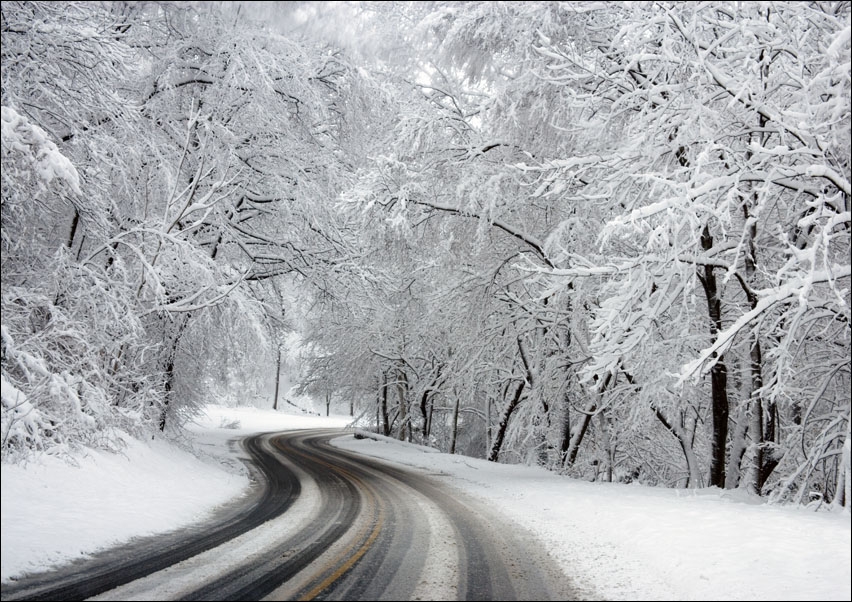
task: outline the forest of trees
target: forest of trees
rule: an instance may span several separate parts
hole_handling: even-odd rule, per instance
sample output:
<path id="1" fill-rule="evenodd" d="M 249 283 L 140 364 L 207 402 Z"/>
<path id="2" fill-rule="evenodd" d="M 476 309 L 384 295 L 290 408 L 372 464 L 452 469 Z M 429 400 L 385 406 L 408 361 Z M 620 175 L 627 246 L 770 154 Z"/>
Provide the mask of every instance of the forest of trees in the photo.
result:
<path id="1" fill-rule="evenodd" d="M 680 487 L 743 488 L 776 501 L 850 506 L 851 317 L 850 3 L 369 2 L 337 9 L 317 3 L 292 3 L 271 18 L 230 3 L 3 2 L 2 21 L 2 461 L 19 463 L 35 450 L 61 454 L 79 446 L 116 447 L 122 433 L 177 432 L 199 407 L 229 391 L 252 396 L 272 382 L 287 333 L 297 328 L 303 341 L 303 392 L 352 410 L 359 423 L 386 435 L 495 461 L 536 464 L 579 478 Z"/>

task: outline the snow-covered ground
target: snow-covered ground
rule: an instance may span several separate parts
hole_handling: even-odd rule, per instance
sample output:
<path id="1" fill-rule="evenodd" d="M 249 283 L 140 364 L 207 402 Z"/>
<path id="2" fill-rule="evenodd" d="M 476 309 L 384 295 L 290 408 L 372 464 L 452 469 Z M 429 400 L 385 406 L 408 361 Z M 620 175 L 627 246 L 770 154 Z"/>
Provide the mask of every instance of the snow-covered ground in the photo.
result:
<path id="1" fill-rule="evenodd" d="M 357 440 L 350 434 L 335 441 L 341 447 L 444 475 L 441 480 L 485 499 L 511 519 L 531 530 L 581 588 L 607 599 L 704 600 L 850 600 L 852 596 L 850 514 L 768 506 L 728 492 L 667 490 L 633 485 L 584 483 L 534 468 L 495 464 L 392 441 Z M 75 468 L 56 460 L 42 459 L 24 467 L 2 466 L 2 581 L 29 570 L 38 570 L 138 535 L 167 530 L 204 518 L 216 504 L 245 492 L 248 482 L 230 439 L 253 432 L 287 429 L 346 426 L 348 417 L 315 417 L 245 408 L 212 407 L 192 431 L 194 449 L 208 452 L 206 459 L 162 442 L 129 442 L 123 456 L 91 451 Z"/>

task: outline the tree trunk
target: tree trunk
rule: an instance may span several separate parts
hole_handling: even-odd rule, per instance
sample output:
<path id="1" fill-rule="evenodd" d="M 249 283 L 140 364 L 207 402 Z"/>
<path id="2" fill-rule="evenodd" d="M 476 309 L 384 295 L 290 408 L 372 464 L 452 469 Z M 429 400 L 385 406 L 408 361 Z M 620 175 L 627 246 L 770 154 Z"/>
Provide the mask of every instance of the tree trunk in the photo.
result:
<path id="1" fill-rule="evenodd" d="M 696 456 L 687 432 L 683 428 L 682 424 L 675 422 L 669 421 L 660 410 L 655 407 L 653 409 L 656 417 L 663 425 L 676 439 L 681 447 L 687 465 L 688 475 L 686 486 L 688 488 L 698 488 L 702 486 L 700 467 Z"/>
<path id="2" fill-rule="evenodd" d="M 575 463 L 579 448 L 586 433 L 590 422 L 598 403 L 596 399 L 588 402 L 582 413 L 582 417 L 579 424 L 570 429 L 568 435 L 563 434 L 563 446 L 567 440 L 567 448 L 564 453 L 564 467 L 570 467 Z M 604 379 L 599 395 L 602 397 L 609 386 L 612 379 L 612 373 L 608 373 Z"/>
<path id="3" fill-rule="evenodd" d="M 504 409 L 499 422 L 493 443 L 488 456 L 488 460 L 494 462 L 498 461 L 499 454 L 501 449 L 509 422 L 512 414 L 520 402 L 522 395 L 526 385 L 526 380 L 521 380 L 512 399 Z"/>
<path id="4" fill-rule="evenodd" d="M 174 373 L 176 354 L 178 346 L 184 330 L 189 320 L 189 314 L 182 314 L 179 318 L 175 319 L 178 323 L 171 341 L 167 348 L 167 354 L 164 369 L 164 403 L 159 415 L 158 426 L 160 431 L 164 431 L 166 426 L 168 412 L 170 407 L 174 380 Z"/>
<path id="5" fill-rule="evenodd" d="M 777 464 L 772 453 L 767 454 L 766 443 L 774 438 L 774 422 L 765 422 L 765 411 L 770 409 L 770 414 L 774 413 L 774 409 L 764 407 L 763 378 L 762 370 L 763 360 L 759 333 L 756 329 L 751 335 L 751 344 L 749 349 L 752 405 L 752 425 L 753 437 L 757 445 L 754 456 L 755 467 L 752 485 L 756 493 L 760 494 L 769 476 Z M 757 219 L 751 215 L 749 197 L 743 197 L 743 216 L 746 221 L 746 250 L 744 260 L 747 286 L 743 286 L 752 309 L 756 308 L 758 300 L 754 292 L 757 257 L 756 247 L 757 229 Z M 752 142 L 762 147 L 767 142 L 769 135 L 766 131 L 768 118 L 761 114 L 758 118 L 758 130 L 752 136 Z M 765 60 L 767 49 L 762 47 L 759 59 L 761 80 L 765 92 L 769 73 L 770 63 Z M 758 201 L 756 192 L 751 194 L 751 204 L 756 206 Z M 752 159 L 750 150 L 746 158 Z"/>
<path id="6" fill-rule="evenodd" d="M 449 454 L 455 454 L 457 437 L 458 421 L 460 402 L 459 395 L 456 394 L 453 408 L 452 419 L 452 424 Z"/>
<path id="7" fill-rule="evenodd" d="M 597 414 L 603 439 L 603 442 L 606 453 L 605 482 L 612 482 L 613 476 L 613 469 L 615 458 L 615 451 L 607 419 L 605 417 L 605 412 L 603 411 Z"/>
<path id="8" fill-rule="evenodd" d="M 562 426 L 560 436 L 560 443 L 559 447 L 561 459 L 564 461 L 567 456 L 569 450 L 571 439 L 571 421 L 569 395 L 568 395 L 567 389 L 563 395 L 563 409 Z"/>
<path id="9" fill-rule="evenodd" d="M 712 418 L 711 455 L 709 485 L 725 488 L 726 450 L 728 430 L 729 407 L 727 393 L 727 370 L 723 356 L 713 353 L 713 357 L 716 361 L 711 370 L 711 398 Z M 706 295 L 708 311 L 711 322 L 711 342 L 715 342 L 718 333 L 722 330 L 721 304 L 713 265 L 704 265 L 704 274 L 700 278 Z M 708 252 L 713 246 L 713 239 L 708 225 L 705 225 L 701 237 L 702 248 Z"/>
<path id="10" fill-rule="evenodd" d="M 764 407 L 763 378 L 762 370 L 763 360 L 759 333 L 755 331 L 749 335 L 750 342 L 749 353 L 749 377 L 751 408 L 750 430 L 755 445 L 753 459 L 754 465 L 750 486 L 754 492 L 760 494 L 765 484 L 778 462 L 771 453 L 767 453 L 767 443 L 772 443 L 775 437 L 774 404 L 769 407 Z M 757 222 L 749 213 L 748 205 L 744 202 L 743 209 L 746 226 L 745 281 L 741 283 L 752 310 L 756 308 L 759 300 L 753 289 L 756 270 L 756 248 Z"/>
<path id="11" fill-rule="evenodd" d="M 421 442 L 425 444 L 428 434 L 428 418 L 427 407 L 429 392 L 429 388 L 423 392 L 420 399 L 419 408 L 421 416 Z"/>
<path id="12" fill-rule="evenodd" d="M 570 439 L 565 459 L 564 466 L 569 467 L 575 463 L 581 443 L 587 430 L 593 414 L 597 406 L 596 402 L 591 402 L 584 408 L 582 417 L 579 424 L 572 433 Z"/>
<path id="13" fill-rule="evenodd" d="M 731 447 L 726 474 L 726 480 L 725 489 L 732 489 L 737 488 L 741 479 L 743 457 L 747 448 L 747 438 L 749 430 L 749 417 L 747 411 L 741 409 L 738 413 L 735 422 L 735 427 L 731 441 Z"/>
<path id="14" fill-rule="evenodd" d="M 390 436 L 390 425 L 388 411 L 388 386 L 387 373 L 383 371 L 382 374 L 382 382 L 380 390 L 380 406 L 382 421 L 382 432 L 384 436 Z"/>
<path id="15" fill-rule="evenodd" d="M 400 416 L 400 421 L 398 437 L 400 441 L 411 440 L 410 431 L 411 428 L 410 423 L 411 422 L 407 405 L 407 378 L 404 371 L 398 369 L 397 376 L 397 388 Z"/>
<path id="16" fill-rule="evenodd" d="M 73 248 L 73 243 L 78 229 L 79 219 L 79 213 L 75 207 L 73 216 L 67 241 L 67 247 L 70 252 Z"/>
<path id="17" fill-rule="evenodd" d="M 486 394 L 485 399 L 485 436 L 486 442 L 485 451 L 486 455 L 491 448 L 492 442 L 492 424 L 491 413 L 492 401 L 490 396 Z"/>
<path id="18" fill-rule="evenodd" d="M 164 399 L 158 422 L 158 427 L 161 432 L 165 431 L 167 421 L 167 417 L 171 399 L 173 375 L 174 373 L 174 355 L 172 355 L 167 362 L 165 369 L 164 394 Z"/>
<path id="19" fill-rule="evenodd" d="M 280 378 L 281 364 L 281 350 L 279 345 L 277 356 L 276 369 L 276 376 L 274 398 L 274 402 L 273 409 L 277 411 L 278 407 L 279 393 Z"/>
<path id="20" fill-rule="evenodd" d="M 835 497 L 831 504 L 835 507 L 845 507 L 848 515 L 850 506 L 852 506 L 852 434 L 850 430 L 852 423 L 848 414 L 847 414 L 845 439 L 841 454 L 841 459 L 837 469 L 837 476 L 835 486 Z"/>

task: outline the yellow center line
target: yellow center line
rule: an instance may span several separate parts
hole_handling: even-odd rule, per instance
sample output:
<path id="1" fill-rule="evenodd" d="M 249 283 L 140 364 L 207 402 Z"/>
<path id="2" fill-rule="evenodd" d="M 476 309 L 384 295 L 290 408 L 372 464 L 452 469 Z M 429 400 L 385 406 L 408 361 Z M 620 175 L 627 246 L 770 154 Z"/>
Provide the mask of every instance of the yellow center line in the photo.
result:
<path id="1" fill-rule="evenodd" d="M 344 558 L 348 556 L 347 560 L 338 566 L 335 570 L 319 583 L 298 599 L 306 602 L 312 600 L 319 594 L 338 579 L 356 563 L 370 548 L 377 538 L 383 527 L 384 515 L 384 509 L 378 502 L 378 498 L 372 488 L 358 477 L 344 468 L 329 463 L 295 449 L 291 447 L 287 450 L 312 461 L 322 464 L 342 476 L 347 477 L 353 482 L 357 484 L 366 495 L 368 508 L 372 506 L 377 509 L 375 524 L 368 538 L 360 544 L 356 543 L 361 540 L 367 527 L 360 529 L 353 543 L 335 557 L 327 566 L 335 566 Z M 357 546 L 357 550 L 353 555 L 351 553 Z"/>
<path id="2" fill-rule="evenodd" d="M 381 530 L 383 523 L 383 519 L 380 515 L 369 537 L 361 546 L 356 553 L 352 556 L 336 570 L 324 580 L 299 599 L 302 601 L 308 601 L 312 600 L 320 593 L 340 577 L 347 571 L 367 552 L 378 536 Z"/>

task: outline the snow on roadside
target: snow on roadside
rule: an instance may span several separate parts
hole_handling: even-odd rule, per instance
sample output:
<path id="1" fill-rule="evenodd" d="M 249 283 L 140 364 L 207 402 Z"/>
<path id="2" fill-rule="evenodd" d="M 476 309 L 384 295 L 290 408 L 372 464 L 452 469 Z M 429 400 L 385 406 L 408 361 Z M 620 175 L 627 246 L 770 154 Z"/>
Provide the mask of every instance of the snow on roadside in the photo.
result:
<path id="1" fill-rule="evenodd" d="M 141 441 L 128 438 L 126 447 L 120 455 L 91 449 L 77 460 L 77 467 L 51 456 L 40 456 L 25 465 L 2 465 L 2 488 L 2 560 L 0 564 L 0 578 L 4 582 L 24 573 L 42 571 L 104 548 L 116 545 L 135 537 L 164 532 L 204 520 L 217 506 L 245 493 L 249 484 L 247 473 L 239 459 L 240 451 L 228 443 L 232 438 L 264 431 L 343 426 L 351 419 L 344 417 L 321 417 L 260 410 L 253 408 L 227 408 L 213 406 L 189 428 L 194 448 L 204 453 L 196 455 L 164 441 Z"/>
<path id="2" fill-rule="evenodd" d="M 621 484 L 589 483 L 566 478 L 539 468 L 496 464 L 466 457 L 444 454 L 383 438 L 357 440 L 351 435 L 333 440 L 338 447 L 444 475 L 440 480 L 484 499 L 519 524 L 531 530 L 582 590 L 593 590 L 600 598 L 614 600 L 849 600 L 852 595 L 852 542 L 849 515 L 766 505 L 757 500 L 715 489 L 690 491 Z"/>
<path id="3" fill-rule="evenodd" d="M 124 541 L 136 536 L 156 533 L 203 519 L 211 508 L 241 494 L 248 485 L 247 475 L 223 470 L 163 441 L 143 442 L 128 438 L 126 447 L 120 455 L 90 449 L 85 457 L 78 458 L 76 467 L 56 458 L 42 455 L 23 466 L 2 465 L 2 580 L 29 571 L 36 571 Z"/>

